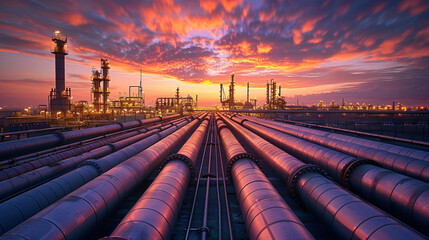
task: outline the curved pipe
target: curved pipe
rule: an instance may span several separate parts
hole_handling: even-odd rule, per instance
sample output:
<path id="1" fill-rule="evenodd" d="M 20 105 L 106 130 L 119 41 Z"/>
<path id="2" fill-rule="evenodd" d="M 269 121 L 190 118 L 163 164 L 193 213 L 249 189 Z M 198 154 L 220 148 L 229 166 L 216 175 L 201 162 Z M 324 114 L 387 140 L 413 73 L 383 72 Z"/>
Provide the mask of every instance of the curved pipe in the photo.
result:
<path id="1" fill-rule="evenodd" d="M 108 170 L 116 164 L 125 160 L 134 153 L 137 153 L 152 145 L 171 132 L 183 127 L 188 121 L 185 121 L 164 131 L 146 138 L 114 153 L 97 160 L 89 161 L 83 166 L 57 178 L 28 191 L 0 204 L 0 226 L 3 232 L 7 231 L 61 198 L 93 179 L 103 172 Z"/>
<path id="2" fill-rule="evenodd" d="M 168 158 L 168 162 L 150 186 L 145 192 L 112 233 L 111 236 L 103 239 L 148 239 L 148 235 L 152 239 L 168 239 L 171 234 L 171 230 L 177 217 L 194 167 L 197 158 L 210 121 L 206 118 L 182 147 L 177 154 L 173 154 Z"/>
<path id="3" fill-rule="evenodd" d="M 292 135 L 287 139 L 294 139 L 297 137 L 334 149 L 358 157 L 372 160 L 384 167 L 405 175 L 428 182 L 429 182 L 429 162 L 384 151 L 340 140 L 326 137 L 319 135 L 323 133 L 316 134 L 318 130 L 304 131 L 301 130 L 288 128 L 282 125 L 271 123 L 267 120 L 261 121 L 253 119 L 250 120 L 251 122 L 245 118 L 234 116 L 231 118 L 243 124 L 243 126 L 248 126 L 255 130 L 255 126 L 259 126 L 264 125 L 263 129 L 264 133 L 268 131 L 273 132 L 283 132 Z M 257 121 L 259 125 L 255 125 Z M 273 129 L 266 128 L 268 127 Z"/>
<path id="4" fill-rule="evenodd" d="M 101 223 L 135 187 L 139 185 L 166 156 L 185 138 L 186 134 L 190 132 L 200 120 L 195 120 L 183 127 L 141 152 L 118 165 L 56 202 L 3 235 L 0 239 L 11 237 L 18 239 L 83 239 L 96 225 Z"/>
<path id="5" fill-rule="evenodd" d="M 357 226 L 365 225 L 365 222 L 375 218 L 376 220 L 374 224 L 382 223 L 385 219 L 389 219 L 401 227 L 385 227 L 377 229 L 363 227 L 360 231 L 364 231 L 358 235 L 369 236 L 375 233 L 380 236 L 390 236 L 385 239 L 403 239 L 407 237 L 411 239 L 425 239 L 412 229 L 390 217 L 390 216 L 355 197 L 355 196 L 329 180 L 325 177 L 311 169 L 307 167 L 299 169 L 290 175 L 290 170 L 280 168 L 274 169 L 282 178 L 286 179 L 288 183 L 288 187 L 291 191 L 292 196 L 297 195 L 302 202 L 310 209 L 314 209 L 314 213 L 318 215 L 328 226 L 333 227 L 332 223 L 334 222 L 342 228 L 335 227 L 333 230 L 341 237 L 351 237 L 351 233 L 355 232 Z M 267 145 L 261 146 L 251 144 L 252 141 L 266 141 L 256 135 L 251 138 L 245 136 L 252 135 L 250 131 L 228 119 L 224 118 L 228 125 L 234 129 L 244 140 L 248 144 L 257 152 L 269 152 Z M 317 189 L 322 189 L 322 193 L 326 192 L 330 189 L 318 188 L 328 184 L 333 188 L 337 189 L 342 194 L 331 197 L 328 193 L 323 199 L 318 195 L 312 195 L 318 193 Z M 268 162 L 280 162 L 276 164 L 281 166 L 285 160 L 278 159 L 276 155 L 264 154 L 262 158 Z M 317 179 L 310 185 L 312 190 L 307 190 L 303 188 L 306 179 L 311 179 L 313 178 Z M 329 211 L 335 212 L 329 220 L 324 218 L 324 212 Z M 348 209 L 348 206 L 353 206 L 351 211 L 346 214 L 338 214 L 340 210 Z M 341 196 L 339 204 L 333 204 L 335 199 Z M 351 212 L 355 215 L 352 217 L 346 217 Z M 360 201 L 360 204 L 355 205 L 355 201 Z M 274 148 L 278 148 L 268 143 Z M 312 198 L 312 202 L 307 200 Z M 291 156 L 292 159 L 298 160 Z"/>
<path id="6" fill-rule="evenodd" d="M 224 127 L 219 129 L 228 162 L 232 162 L 231 167 L 231 179 L 234 185 L 241 210 L 243 218 L 246 224 L 246 229 L 250 239 L 281 239 L 287 236 L 291 239 L 314 239 L 310 232 L 305 228 L 303 224 L 293 212 L 269 181 L 254 161 L 244 157 L 246 152 L 228 128 Z M 222 125 L 222 121 L 218 121 L 217 126 Z M 238 156 L 242 156 L 240 159 L 234 159 Z"/>

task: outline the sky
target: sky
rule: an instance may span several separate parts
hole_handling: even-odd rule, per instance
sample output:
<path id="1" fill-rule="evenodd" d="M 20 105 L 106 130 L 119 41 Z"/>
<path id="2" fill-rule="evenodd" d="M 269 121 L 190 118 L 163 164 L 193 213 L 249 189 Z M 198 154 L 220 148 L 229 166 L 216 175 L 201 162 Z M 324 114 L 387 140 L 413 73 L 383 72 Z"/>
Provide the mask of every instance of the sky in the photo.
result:
<path id="1" fill-rule="evenodd" d="M 338 103 L 344 98 L 346 102 L 380 104 L 390 104 L 394 101 L 409 106 L 429 106 L 429 0 L 287 0 L 281 1 L 233 0 L 157 0 L 151 1 L 133 0 L 121 1 L 117 0 L 89 1 L 80 0 L 44 1 L 0 0 L 0 105 L 19 106 L 46 104 L 50 89 L 54 87 L 54 55 L 50 53 L 52 31 L 59 30 L 68 37 L 69 54 L 66 58 L 66 86 L 72 89 L 73 101 L 90 100 L 91 72 L 93 67 L 100 68 L 100 58 L 107 58 L 111 65 L 111 100 L 128 93 L 128 86 L 139 84 L 141 68 L 146 101 L 149 105 L 158 97 L 173 97 L 178 86 L 182 95 L 198 95 L 199 105 L 211 106 L 219 103 L 219 82 L 227 87 L 231 73 L 235 73 L 237 100 L 246 100 L 246 83 L 250 82 L 250 96 L 258 100 L 260 106 L 265 100 L 265 83 L 273 78 L 282 88 L 282 93 L 288 103 L 310 105 L 322 100 L 326 102 L 333 100 Z"/>

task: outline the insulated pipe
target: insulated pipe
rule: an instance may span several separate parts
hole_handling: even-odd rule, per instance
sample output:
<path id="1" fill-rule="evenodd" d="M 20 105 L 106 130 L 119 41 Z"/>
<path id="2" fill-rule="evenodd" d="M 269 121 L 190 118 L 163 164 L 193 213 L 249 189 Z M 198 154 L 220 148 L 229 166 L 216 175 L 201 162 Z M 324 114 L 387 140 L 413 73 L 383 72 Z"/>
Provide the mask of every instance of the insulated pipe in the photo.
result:
<path id="1" fill-rule="evenodd" d="M 369 201 L 414 227 L 429 237 L 429 230 L 428 226 L 429 220 L 429 184 L 411 178 L 388 170 L 371 166 L 373 165 L 363 164 L 350 171 L 348 183 L 352 190 Z"/>
<path id="2" fill-rule="evenodd" d="M 260 122 L 260 124 L 255 123 L 253 119 L 250 121 L 245 118 L 234 116 L 231 118 L 240 123 L 244 126 L 252 129 L 252 131 L 259 129 L 263 132 L 279 133 L 285 141 L 294 141 L 296 144 L 287 144 L 292 152 L 292 148 L 303 150 L 303 146 L 299 147 L 298 143 L 307 141 L 295 138 L 299 137 L 312 142 L 361 158 L 373 160 L 385 168 L 390 169 L 399 173 L 404 174 L 423 181 L 429 182 L 429 162 L 427 161 L 411 158 L 372 148 L 363 146 L 356 144 L 330 138 L 327 138 L 309 133 L 278 126 L 279 125 Z M 279 139 L 275 140 L 273 134 L 270 138 L 274 141 L 280 141 Z M 269 128 L 264 126 L 269 126 Z M 285 133 L 290 135 L 283 134 Z"/>
<path id="3" fill-rule="evenodd" d="M 374 234 L 381 236 L 385 236 L 385 239 L 426 239 L 407 226 L 402 224 L 383 212 L 375 208 L 371 205 L 360 200 L 352 194 L 342 188 L 324 177 L 313 169 L 307 167 L 297 171 L 290 177 L 288 170 L 277 167 L 273 169 L 283 178 L 287 181 L 288 188 L 291 192 L 292 196 L 298 197 L 304 203 L 307 208 L 314 209 L 314 213 L 317 215 L 342 238 L 350 239 L 355 236 L 355 239 L 368 239 L 360 236 L 370 236 Z M 223 117 L 230 127 L 241 136 L 243 140 L 257 152 L 265 153 L 262 158 L 269 163 L 277 163 L 269 165 L 276 166 L 280 165 L 286 160 L 278 159 L 276 155 L 270 155 L 269 152 L 272 151 L 269 147 L 282 151 L 281 150 L 229 119 Z M 309 185 L 310 190 L 304 188 L 302 182 L 313 178 L 317 179 Z M 330 194 L 330 189 L 324 187 L 328 182 L 332 188 L 341 194 Z M 260 141 L 266 143 L 263 145 L 257 145 L 250 143 L 253 141 Z M 326 212 L 330 213 L 331 218 L 325 219 L 324 217 Z M 393 223 L 401 227 L 390 227 Z M 372 228 L 372 226 L 378 224 L 379 228 Z M 371 226 L 367 226 L 368 221 L 372 223 Z M 356 205 L 356 201 L 362 202 Z M 313 201 L 306 201 L 311 198 Z M 347 213 L 341 213 L 347 210 Z M 289 155 L 293 159 L 298 160 Z M 320 196 L 325 193 L 323 197 Z M 353 214 L 348 216 L 351 212 Z"/>
<path id="4" fill-rule="evenodd" d="M 171 234 L 171 230 L 177 217 L 190 179 L 193 174 L 195 164 L 205 135 L 209 124 L 209 120 L 205 118 L 200 125 L 179 151 L 179 152 L 168 157 L 168 162 L 154 181 L 120 223 L 112 233 L 111 236 L 103 239 L 131 239 L 135 240 L 142 239 L 168 239 Z"/>
<path id="5" fill-rule="evenodd" d="M 418 159 L 423 160 L 429 161 L 429 152 L 400 146 L 367 139 L 340 134 L 323 131 L 320 131 L 326 133 L 326 137 L 337 139 L 349 142 L 390 152 L 401 155 Z M 402 138 L 392 137 L 384 135 L 375 134 L 351 130 L 318 125 L 314 124 L 292 121 L 288 120 L 288 122 L 309 126 L 334 130 L 352 133 L 358 134 L 362 135 L 362 134 L 373 137 L 381 138 L 409 143 L 416 143 L 420 145 L 429 146 L 427 142 L 406 139 Z M 300 127 L 296 125 L 292 125 L 292 126 Z"/>
<path id="6" fill-rule="evenodd" d="M 45 166 L 4 181 L 0 182 L 0 199 L 4 198 L 39 183 L 69 171 L 76 167 L 80 163 L 89 159 L 97 159 L 105 156 L 143 139 L 159 131 L 158 129 L 155 129 L 138 135 L 124 134 L 129 137 L 122 140 L 93 150 L 82 154 L 81 155 L 63 160 L 53 165 Z"/>
<path id="7" fill-rule="evenodd" d="M 145 132 L 159 127 L 162 131 L 172 124 L 159 124 L 154 126 L 153 126 L 126 133 L 121 135 L 116 135 L 116 132 L 112 137 L 111 134 L 105 135 L 105 138 L 87 144 L 83 144 L 79 147 L 43 157 L 34 159 L 33 161 L 29 161 L 0 171 L 0 182 L 5 180 L 42 167 L 59 161 L 67 158 L 79 155 L 83 153 L 105 145 L 105 144 L 121 140 L 136 134 Z M 162 126 L 167 126 L 162 129 L 160 127 Z M 178 121 L 183 121 L 183 119 L 179 119 Z M 148 123 L 145 123 L 146 126 Z"/>
<path id="8" fill-rule="evenodd" d="M 266 161 L 267 164 L 278 174 L 283 176 L 289 183 L 293 180 L 292 178 L 295 174 L 297 172 L 307 168 L 313 168 L 318 171 L 321 169 L 316 166 L 310 166 L 304 163 L 271 144 L 267 141 L 243 127 L 241 127 L 236 123 L 229 119 L 221 115 L 223 121 L 231 128 L 253 149 L 254 149 L 258 156 Z M 231 170 L 227 168 L 227 172 L 230 177 Z M 291 192 L 292 195 L 296 193 Z"/>
<path id="9" fill-rule="evenodd" d="M 324 147 L 319 145 L 296 138 L 275 130 L 247 121 L 241 121 L 242 125 L 263 137 L 276 145 L 281 147 L 303 160 L 322 166 L 334 178 L 343 185 L 350 186 L 352 190 L 376 205 L 408 223 L 423 232 L 429 233 L 428 229 L 422 226 L 421 221 L 429 222 L 429 184 L 370 164 L 368 160 L 358 159 L 353 157 Z M 236 122 L 240 119 L 233 117 Z M 352 180 L 350 176 L 354 176 Z"/>
<path id="10" fill-rule="evenodd" d="M 48 207 L 3 235 L 0 239 L 82 239 L 108 216 L 113 212 L 120 202 L 151 173 L 154 168 L 180 143 L 200 120 L 193 120 L 192 122 L 181 128 L 148 148 L 111 169 Z"/>
<path id="11" fill-rule="evenodd" d="M 89 161 L 83 166 L 57 178 L 13 198 L 0 204 L 0 227 L 2 231 L 0 234 L 7 231 L 48 206 L 96 177 L 103 172 L 114 166 L 114 164 L 125 160 L 131 155 L 143 150 L 177 129 L 182 127 L 189 121 L 186 121 L 140 141 L 98 160 Z"/>
<path id="12" fill-rule="evenodd" d="M 13 157 L 22 155 L 45 149 L 52 147 L 98 136 L 118 131 L 123 130 L 123 125 L 119 123 L 115 124 L 84 129 L 66 132 L 63 132 L 36 137 L 7 142 L 0 143 L 0 161 Z M 162 121 L 162 117 L 158 117 L 149 119 L 139 120 L 140 124 L 138 125 L 148 124 L 157 122 Z M 169 119 L 180 116 L 178 114 L 170 116 L 164 118 Z M 133 127 L 128 125 L 125 127 Z"/>
<path id="13" fill-rule="evenodd" d="M 286 236 L 290 239 L 314 239 L 310 232 L 305 228 L 303 224 L 293 212 L 269 181 L 254 161 L 246 157 L 247 153 L 231 132 L 222 121 L 218 121 L 217 123 L 221 138 L 228 161 L 228 165 L 231 165 L 231 176 L 240 206 L 243 218 L 246 224 L 246 229 L 250 239 L 281 239 Z"/>
<path id="14" fill-rule="evenodd" d="M 370 205 L 326 178 L 316 173 L 309 172 L 304 174 L 298 178 L 297 185 L 299 196 L 307 208 L 317 215 L 320 219 L 331 227 L 338 235 L 342 239 L 426 239 L 426 238 L 395 219 L 376 208 Z"/>
<path id="15" fill-rule="evenodd" d="M 72 149 L 68 150 L 30 161 L 14 166 L 5 169 L 0 171 L 0 180 L 3 181 L 15 177 L 42 167 L 72 157 L 77 156 L 83 153 L 102 147 L 102 146 L 115 141 L 124 139 L 138 134 L 139 132 L 135 131 L 118 136 L 107 138 Z"/>

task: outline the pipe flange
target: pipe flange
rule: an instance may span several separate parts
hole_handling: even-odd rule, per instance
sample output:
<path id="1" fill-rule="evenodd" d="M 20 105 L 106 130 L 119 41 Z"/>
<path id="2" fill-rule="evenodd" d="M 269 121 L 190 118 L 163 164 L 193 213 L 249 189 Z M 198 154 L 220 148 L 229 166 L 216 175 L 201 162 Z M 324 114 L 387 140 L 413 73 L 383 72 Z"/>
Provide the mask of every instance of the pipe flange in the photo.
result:
<path id="1" fill-rule="evenodd" d="M 310 172 L 314 172 L 326 176 L 328 175 L 325 170 L 320 167 L 321 166 L 310 164 L 306 164 L 302 166 L 295 169 L 288 179 L 287 182 L 287 188 L 293 199 L 295 199 L 299 204 L 303 204 L 301 200 L 298 196 L 297 191 L 296 185 L 299 179 L 299 177 L 305 173 Z"/>
<path id="2" fill-rule="evenodd" d="M 113 152 L 117 151 L 119 149 L 116 149 L 115 145 L 112 143 L 105 145 L 111 148 Z"/>
<path id="3" fill-rule="evenodd" d="M 193 165 L 193 163 L 190 158 L 185 155 L 176 153 L 169 156 L 160 164 L 160 172 L 166 164 L 171 161 L 176 160 L 180 160 L 186 163 L 188 166 L 190 170 L 191 174 L 191 178 L 192 180 L 195 176 L 195 169 Z"/>
<path id="4" fill-rule="evenodd" d="M 232 183 L 232 178 L 231 171 L 233 164 L 237 161 L 244 158 L 249 159 L 256 163 L 256 164 L 260 169 L 262 172 L 262 165 L 259 159 L 255 156 L 251 154 L 247 153 L 239 153 L 230 158 L 227 164 L 227 170 L 226 168 L 228 178 L 229 178 Z"/>
<path id="5" fill-rule="evenodd" d="M 100 175 L 104 173 L 104 171 L 100 164 L 95 159 L 91 159 L 79 164 L 78 167 L 81 167 L 87 165 L 93 166 L 97 171 L 99 174 Z"/>
<path id="6" fill-rule="evenodd" d="M 125 130 L 124 127 L 123 123 L 118 122 L 117 124 L 120 125 L 121 131 L 124 130 Z M 140 123 L 141 125 L 141 122 Z"/>
<path id="7" fill-rule="evenodd" d="M 221 129 L 225 128 L 229 128 L 228 127 L 224 122 L 224 124 L 220 126 L 216 125 L 217 127 L 218 133 L 220 133 Z"/>
<path id="8" fill-rule="evenodd" d="M 346 165 L 342 170 L 341 173 L 341 185 L 348 189 L 350 188 L 349 182 L 350 178 L 350 173 L 357 167 L 364 164 L 369 164 L 378 166 L 378 163 L 374 161 L 369 159 L 364 159 L 356 158 L 354 159 L 348 163 Z"/>
<path id="9" fill-rule="evenodd" d="M 243 126 L 243 122 L 248 121 L 247 119 L 242 119 L 244 120 L 241 120 L 239 124 Z"/>
<path id="10" fill-rule="evenodd" d="M 65 139 L 63 134 L 61 133 L 63 132 L 56 132 L 52 134 L 56 134 L 60 139 L 58 140 L 60 140 L 59 145 L 63 145 L 65 143 Z"/>

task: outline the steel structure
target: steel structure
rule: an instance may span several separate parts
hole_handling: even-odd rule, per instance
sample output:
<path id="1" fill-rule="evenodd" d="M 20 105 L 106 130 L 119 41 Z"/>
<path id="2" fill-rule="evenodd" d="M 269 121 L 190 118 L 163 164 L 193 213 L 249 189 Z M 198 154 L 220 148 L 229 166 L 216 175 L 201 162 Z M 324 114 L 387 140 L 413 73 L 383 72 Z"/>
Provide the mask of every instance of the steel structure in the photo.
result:
<path id="1" fill-rule="evenodd" d="M 68 55 L 67 41 L 67 37 L 63 36 L 59 31 L 55 31 L 52 36 L 51 53 L 55 54 L 55 88 L 51 89 L 50 94 L 48 98 L 49 102 L 49 110 L 51 111 L 51 115 L 59 113 L 65 116 L 70 109 L 71 88 L 65 88 L 65 56 Z"/>

